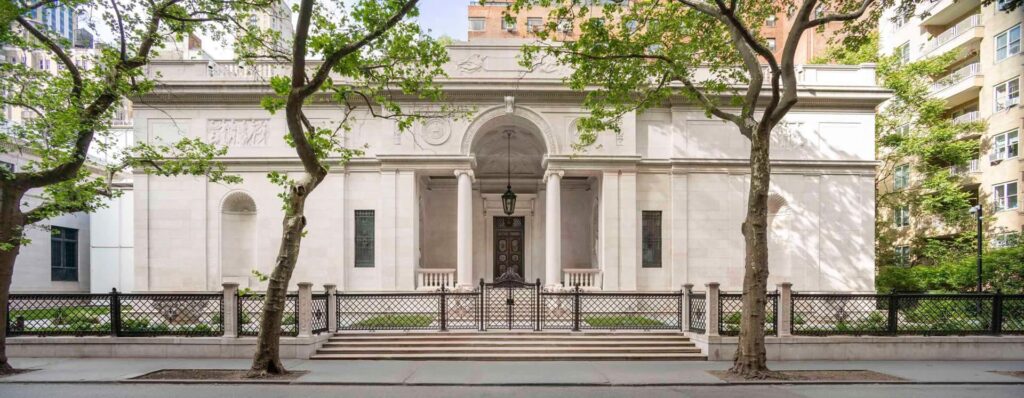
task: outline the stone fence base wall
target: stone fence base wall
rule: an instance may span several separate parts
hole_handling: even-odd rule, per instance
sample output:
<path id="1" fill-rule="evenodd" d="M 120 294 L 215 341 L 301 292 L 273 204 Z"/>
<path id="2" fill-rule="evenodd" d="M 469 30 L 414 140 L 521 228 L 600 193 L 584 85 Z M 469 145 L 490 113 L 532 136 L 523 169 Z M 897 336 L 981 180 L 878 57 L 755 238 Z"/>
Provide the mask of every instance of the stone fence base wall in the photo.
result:
<path id="1" fill-rule="evenodd" d="M 1024 336 L 834 336 L 824 337 L 790 336 L 780 337 L 766 336 L 766 352 L 768 360 L 834 360 L 838 361 L 853 360 L 1024 360 Z M 738 338 L 687 333 L 699 348 L 708 354 L 708 360 L 732 361 L 735 353 Z"/>
<path id="2" fill-rule="evenodd" d="M 256 337 L 230 338 L 214 337 L 31 337 L 11 337 L 6 339 L 8 355 L 12 357 L 54 357 L 77 358 L 253 358 L 256 348 Z M 330 337 L 329 333 L 307 337 L 282 337 L 280 343 L 280 357 L 284 359 L 307 359 Z"/>

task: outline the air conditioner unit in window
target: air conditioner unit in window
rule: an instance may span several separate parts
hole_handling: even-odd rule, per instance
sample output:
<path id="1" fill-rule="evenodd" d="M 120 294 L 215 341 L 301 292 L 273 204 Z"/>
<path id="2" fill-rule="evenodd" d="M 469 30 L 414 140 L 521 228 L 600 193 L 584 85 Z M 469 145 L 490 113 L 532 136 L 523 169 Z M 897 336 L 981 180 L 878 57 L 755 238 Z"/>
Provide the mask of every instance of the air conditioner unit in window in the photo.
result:
<path id="1" fill-rule="evenodd" d="M 989 160 L 991 165 L 996 165 L 1000 163 L 1003 159 L 1004 157 L 1001 151 L 994 151 L 989 153 Z"/>

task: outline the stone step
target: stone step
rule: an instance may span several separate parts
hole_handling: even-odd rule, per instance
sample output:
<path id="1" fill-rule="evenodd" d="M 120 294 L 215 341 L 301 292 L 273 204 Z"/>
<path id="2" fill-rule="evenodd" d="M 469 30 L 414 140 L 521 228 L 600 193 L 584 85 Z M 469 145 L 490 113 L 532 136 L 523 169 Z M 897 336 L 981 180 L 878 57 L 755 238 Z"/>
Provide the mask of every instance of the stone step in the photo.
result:
<path id="1" fill-rule="evenodd" d="M 609 340 L 595 341 L 528 341 L 524 340 L 510 341 L 484 341 L 462 340 L 447 340 L 445 341 L 329 341 L 321 346 L 325 348 L 346 347 L 486 347 L 497 346 L 520 347 L 655 347 L 692 347 L 696 345 L 692 342 L 684 341 L 613 341 Z"/>
<path id="2" fill-rule="evenodd" d="M 522 354 L 526 353 L 547 354 L 590 353 L 660 353 L 697 354 L 701 352 L 699 348 L 691 347 L 668 348 L 664 347 L 565 347 L 561 348 L 541 347 L 512 347 L 492 346 L 490 347 L 435 347 L 431 348 L 417 347 L 360 347 L 324 348 L 317 350 L 317 354 L 354 354 L 377 355 L 406 354 L 429 354 L 433 353 L 446 354 L 482 353 L 501 354 Z"/>
<path id="3" fill-rule="evenodd" d="M 319 360 L 475 360 L 498 361 L 536 361 L 540 360 L 579 361 L 607 360 L 614 361 L 656 360 L 665 361 L 679 361 L 684 360 L 703 361 L 708 359 L 701 353 L 531 353 L 503 353 L 499 354 L 487 353 L 463 353 L 455 355 L 445 352 L 440 353 L 411 353 L 403 354 L 399 353 L 375 355 L 359 354 L 313 354 L 310 359 Z"/>
<path id="4" fill-rule="evenodd" d="M 627 342 L 658 342 L 681 343 L 691 342 L 688 337 L 653 337 L 631 336 L 588 337 L 566 336 L 539 336 L 531 337 L 509 336 L 404 336 L 397 337 L 393 336 L 363 336 L 343 337 L 335 336 L 329 338 L 327 342 L 351 342 L 355 341 L 372 342 L 490 342 L 508 342 L 517 341 L 538 343 L 543 342 L 610 342 L 614 343 Z"/>
<path id="5" fill-rule="evenodd" d="M 403 331 L 399 332 L 382 330 L 375 332 L 358 331 L 350 332 L 343 331 L 335 333 L 332 337 L 348 337 L 423 338 L 482 337 L 486 338 L 493 337 L 526 337 L 530 338 L 547 337 L 572 337 L 589 338 L 602 337 L 625 338 L 688 338 L 686 333 L 675 331 L 644 331 L 640 330 L 604 331 L 584 331 L 580 332 L 562 331 L 486 331 L 482 332 L 472 331 L 451 331 L 447 332 L 429 331 Z"/>

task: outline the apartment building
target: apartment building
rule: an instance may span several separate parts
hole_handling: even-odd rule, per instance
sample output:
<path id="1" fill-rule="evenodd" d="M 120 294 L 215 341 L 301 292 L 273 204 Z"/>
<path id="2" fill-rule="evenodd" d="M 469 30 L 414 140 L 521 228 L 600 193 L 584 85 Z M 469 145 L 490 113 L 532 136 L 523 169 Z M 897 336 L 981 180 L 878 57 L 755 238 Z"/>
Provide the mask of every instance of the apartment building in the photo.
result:
<path id="1" fill-rule="evenodd" d="M 550 8 L 536 7 L 516 13 L 514 20 L 504 20 L 504 14 L 510 2 L 500 1 L 471 2 L 468 7 L 468 40 L 523 39 L 534 38 L 536 33 L 548 21 Z M 842 25 L 841 23 L 826 24 L 824 31 L 811 30 L 804 33 L 800 41 L 795 58 L 796 64 L 807 64 L 815 57 L 824 53 Z M 792 15 L 796 11 L 790 8 L 766 20 L 760 31 L 777 58 L 781 56 L 784 41 L 792 27 Z M 578 38 L 580 33 L 579 20 L 575 24 L 567 22 L 560 24 L 554 38 L 558 40 L 572 40 Z M 597 6 L 591 7 L 590 12 L 594 18 L 601 18 L 601 4 L 608 2 L 621 3 L 625 0 L 592 0 Z"/>
<path id="2" fill-rule="evenodd" d="M 942 0 L 921 6 L 916 17 L 894 21 L 891 14 L 884 15 L 879 25 L 881 50 L 883 54 L 899 54 L 906 62 L 956 51 L 956 60 L 943 75 L 937 77 L 931 87 L 931 94 L 946 102 L 949 117 L 956 122 L 987 121 L 987 130 L 979 136 L 964 136 L 959 139 L 981 139 L 979 156 L 966 167 L 954 168 L 950 172 L 965 174 L 964 189 L 975 193 L 992 219 L 986 227 L 990 234 L 989 244 L 995 246 L 1006 244 L 1009 238 L 1021 232 L 1024 221 L 1024 212 L 1019 199 L 1021 186 L 1024 182 L 1024 158 L 1020 157 L 1019 142 L 1024 116 L 1020 103 L 1021 76 L 1024 71 L 1024 59 L 1021 55 L 1021 34 L 1024 9 L 1008 12 L 1005 0 L 984 5 L 978 0 Z M 907 208 L 899 207 L 891 209 L 878 209 L 890 213 L 895 226 L 913 228 L 921 225 L 923 220 L 912 220 Z M 910 164 L 895 166 L 891 187 L 898 190 L 908 185 L 913 178 Z M 898 257 L 909 258 L 909 244 L 905 239 L 892 248 Z"/>

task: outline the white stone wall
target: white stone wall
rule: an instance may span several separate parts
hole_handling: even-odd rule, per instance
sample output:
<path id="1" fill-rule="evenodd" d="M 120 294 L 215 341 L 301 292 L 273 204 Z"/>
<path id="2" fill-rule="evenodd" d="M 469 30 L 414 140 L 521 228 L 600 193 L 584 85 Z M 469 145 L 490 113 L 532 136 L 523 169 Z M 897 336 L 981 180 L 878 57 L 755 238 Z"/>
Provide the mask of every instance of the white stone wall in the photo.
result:
<path id="1" fill-rule="evenodd" d="M 586 114 L 575 97 L 551 77 L 565 72 L 553 67 L 539 80 L 526 79 L 510 115 L 499 91 L 459 91 L 478 112 L 467 119 L 443 120 L 398 133 L 392 121 L 361 118 L 344 138 L 347 146 L 363 148 L 367 153 L 344 166 L 336 165 L 307 203 L 307 232 L 292 282 L 334 283 L 346 291 L 413 290 L 416 268 L 456 269 L 456 186 L 453 170 L 475 169 L 482 162 L 475 150 L 484 136 L 509 126 L 529 135 L 544 147 L 543 168 L 561 171 L 561 268 L 600 268 L 606 290 L 678 290 L 683 283 L 721 282 L 723 290 L 738 290 L 742 280 L 743 240 L 740 232 L 748 188 L 747 141 L 728 123 L 707 119 L 702 111 L 681 104 L 624 117 L 621 135 L 599 132 L 596 146 L 574 153 L 574 121 Z M 195 179 L 135 176 L 135 286 L 137 290 L 215 290 L 223 280 L 221 259 L 232 254 L 223 252 L 221 201 L 232 191 L 245 191 L 257 206 L 254 268 L 268 273 L 276 256 L 281 230 L 280 188 L 267 182 L 266 171 L 301 172 L 293 150 L 284 143 L 284 115 L 267 115 L 253 100 L 231 93 L 258 84 L 243 76 L 214 76 L 208 80 L 210 96 L 183 96 L 185 103 L 163 103 L 155 96 L 136 109 L 138 139 L 150 141 L 190 136 L 229 146 L 226 165 L 246 181 L 233 187 Z M 773 193 L 787 204 L 773 219 L 770 250 L 772 281 L 788 280 L 812 290 L 871 290 L 873 285 L 873 106 L 886 95 L 874 88 L 873 67 L 807 67 L 800 77 L 811 90 L 773 136 Z M 544 278 L 548 192 L 539 177 L 515 182 L 520 199 L 516 214 L 526 217 L 526 279 Z M 492 278 L 491 217 L 501 215 L 498 181 L 493 177 L 474 180 L 472 195 L 472 281 Z M 482 61 L 467 47 L 453 47 L 452 78 L 446 83 L 451 90 L 465 90 L 465 82 L 488 76 L 498 82 L 511 75 L 502 70 L 509 46 L 478 47 Z M 354 266 L 354 210 L 375 210 L 375 267 L 359 269 Z M 662 268 L 641 267 L 641 211 L 662 211 Z M 328 123 L 339 115 L 333 107 L 316 104 L 306 107 L 313 123 Z M 177 62 L 155 67 L 168 77 L 191 71 L 192 64 Z M 535 87 L 562 92 L 531 91 Z"/>
<path id="2" fill-rule="evenodd" d="M 25 233 L 30 243 L 22 247 L 16 260 L 11 288 L 12 293 L 49 292 L 88 292 L 90 285 L 90 216 L 84 213 L 74 213 L 42 221 L 34 226 L 27 227 Z M 51 281 L 51 234 L 48 226 L 55 226 L 78 229 L 78 281 Z M 28 154 L 15 152 L 0 153 L 0 160 L 14 165 L 16 171 L 31 159 Z M 27 210 L 40 204 L 39 190 L 30 190 L 25 196 L 23 201 L 28 205 L 22 207 Z"/>

